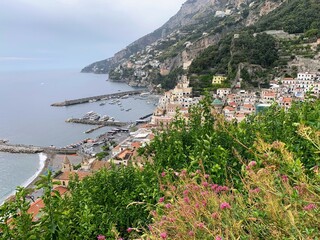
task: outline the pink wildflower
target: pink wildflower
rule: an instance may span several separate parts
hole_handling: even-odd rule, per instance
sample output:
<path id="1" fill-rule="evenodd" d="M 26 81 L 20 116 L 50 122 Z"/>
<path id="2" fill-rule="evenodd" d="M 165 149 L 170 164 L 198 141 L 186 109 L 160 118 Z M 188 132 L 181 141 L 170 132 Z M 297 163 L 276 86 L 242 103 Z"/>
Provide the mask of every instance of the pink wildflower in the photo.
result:
<path id="1" fill-rule="evenodd" d="M 182 175 L 180 176 L 185 176 L 187 172 L 186 170 L 182 170 L 180 174 Z"/>
<path id="2" fill-rule="evenodd" d="M 202 191 L 201 194 L 202 196 L 206 196 L 210 193 L 207 191 Z"/>
<path id="3" fill-rule="evenodd" d="M 208 187 L 209 185 L 209 183 L 207 182 L 202 182 L 202 184 L 204 187 Z"/>
<path id="4" fill-rule="evenodd" d="M 260 192 L 260 188 L 256 188 L 254 189 L 250 189 L 249 192 L 250 193 L 256 194 Z"/>
<path id="5" fill-rule="evenodd" d="M 196 174 L 200 174 L 202 172 L 200 170 L 196 170 Z"/>
<path id="6" fill-rule="evenodd" d="M 204 178 L 208 179 L 210 177 L 208 176 L 210 175 L 206 174 L 205 173 Z"/>
<path id="7" fill-rule="evenodd" d="M 154 230 L 153 229 L 152 225 L 148 225 L 149 232 L 150 231 Z"/>
<path id="8" fill-rule="evenodd" d="M 199 207 L 199 204 L 197 203 L 196 202 L 195 206 L 198 210 Z"/>
<path id="9" fill-rule="evenodd" d="M 204 228 L 205 224 L 204 226 L 204 223 L 201 222 L 197 224 L 197 227 L 200 228 Z"/>
<path id="10" fill-rule="evenodd" d="M 161 174 L 162 177 L 165 177 L 166 175 L 165 171 L 164 173 L 163 171 Z"/>
<path id="11" fill-rule="evenodd" d="M 211 214 L 212 218 L 217 219 L 218 218 L 218 214 L 219 213 L 215 212 Z"/>
<path id="12" fill-rule="evenodd" d="M 249 162 L 248 167 L 247 165 L 246 169 L 249 170 L 257 165 L 256 161 L 253 161 Z"/>
<path id="13" fill-rule="evenodd" d="M 164 197 L 162 197 L 159 199 L 159 203 L 165 202 L 164 201 Z"/>
<path id="14" fill-rule="evenodd" d="M 287 175 L 282 175 L 281 178 L 283 182 L 288 182 L 289 179 Z"/>
<path id="15" fill-rule="evenodd" d="M 194 232 L 193 231 L 189 231 L 188 234 L 190 236 L 194 236 Z"/>
<path id="16" fill-rule="evenodd" d="M 167 237 L 167 233 L 166 232 L 162 232 L 161 234 L 160 232 L 160 236 L 162 239 L 166 239 Z"/>
<path id="17" fill-rule="evenodd" d="M 188 190 L 184 190 L 183 193 L 184 196 L 187 196 L 189 192 Z"/>
<path id="18" fill-rule="evenodd" d="M 99 240 L 105 240 L 107 238 L 103 235 L 98 235 L 97 238 Z"/>
<path id="19" fill-rule="evenodd" d="M 203 199 L 202 204 L 205 208 L 207 204 L 206 200 L 205 199 L 204 201 Z"/>
<path id="20" fill-rule="evenodd" d="M 168 209 L 171 208 L 171 204 L 169 203 L 164 206 Z"/>
<path id="21" fill-rule="evenodd" d="M 256 161 L 252 161 L 250 162 L 249 162 L 248 166 L 253 167 L 257 165 L 257 162 Z"/>
<path id="22" fill-rule="evenodd" d="M 187 197 L 185 197 L 184 200 L 188 205 L 190 203 L 190 199 Z"/>
<path id="23" fill-rule="evenodd" d="M 218 187 L 218 184 L 213 184 L 212 186 L 211 184 L 211 189 L 214 190 Z"/>
<path id="24" fill-rule="evenodd" d="M 315 209 L 316 208 L 316 204 L 309 204 L 303 208 L 305 211 L 309 211 Z"/>
<path id="25" fill-rule="evenodd" d="M 297 190 L 297 192 L 301 195 L 303 195 L 305 192 L 306 188 L 305 184 L 301 184 L 297 186 L 292 187 L 296 190 Z"/>
<path id="26" fill-rule="evenodd" d="M 128 233 L 132 232 L 133 230 L 134 229 L 129 227 L 127 230 Z"/>
<path id="27" fill-rule="evenodd" d="M 231 207 L 229 203 L 225 202 L 224 202 L 220 204 L 220 209 L 230 209 Z"/>
<path id="28" fill-rule="evenodd" d="M 222 237 L 218 236 L 214 239 L 217 240 L 222 240 Z"/>
<path id="29" fill-rule="evenodd" d="M 195 191 L 199 190 L 199 186 L 198 185 L 194 185 L 193 187 L 193 191 L 194 189 Z"/>
<path id="30" fill-rule="evenodd" d="M 224 191 L 228 191 L 230 189 L 226 186 L 217 186 L 215 190 L 216 193 L 219 193 Z"/>
<path id="31" fill-rule="evenodd" d="M 157 216 L 157 212 L 153 210 L 152 212 L 151 210 L 151 214 L 153 217 Z"/>

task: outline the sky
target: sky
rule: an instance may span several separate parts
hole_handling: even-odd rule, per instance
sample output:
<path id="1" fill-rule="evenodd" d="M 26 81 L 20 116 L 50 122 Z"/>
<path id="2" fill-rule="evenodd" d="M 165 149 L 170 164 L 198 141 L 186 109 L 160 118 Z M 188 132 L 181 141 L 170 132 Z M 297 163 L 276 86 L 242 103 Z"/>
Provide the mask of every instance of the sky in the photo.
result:
<path id="1" fill-rule="evenodd" d="M 105 59 L 122 49 L 132 42 L 156 29 L 162 25 L 179 10 L 181 6 L 186 0 L 0 0 L 0 71 L 23 70 L 62 69 L 79 69 L 95 61 Z"/>

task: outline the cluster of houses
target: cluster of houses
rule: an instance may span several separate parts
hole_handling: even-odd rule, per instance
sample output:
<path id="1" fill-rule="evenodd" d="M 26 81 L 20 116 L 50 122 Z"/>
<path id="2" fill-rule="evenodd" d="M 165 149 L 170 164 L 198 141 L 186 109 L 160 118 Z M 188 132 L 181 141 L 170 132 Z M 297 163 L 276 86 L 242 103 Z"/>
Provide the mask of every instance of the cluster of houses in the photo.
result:
<path id="1" fill-rule="evenodd" d="M 266 108 L 275 103 L 287 110 L 290 108 L 293 101 L 303 101 L 307 97 L 319 98 L 320 90 L 320 72 L 314 73 L 304 72 L 306 73 L 298 73 L 297 78 L 281 78 L 270 82 L 270 88 L 257 91 L 247 91 L 239 89 L 233 90 L 230 88 L 219 88 L 214 95 L 213 105 L 216 110 L 224 115 L 226 119 L 230 121 L 234 119 L 239 122 L 243 120 L 247 116 L 245 115 L 256 113 Z M 214 84 L 221 84 L 226 79 L 222 76 L 214 76 L 212 82 Z"/>
<path id="2" fill-rule="evenodd" d="M 74 164 L 74 159 L 82 156 L 65 155 L 62 161 L 61 170 L 58 175 L 55 176 L 53 180 L 56 183 L 53 190 L 58 191 L 60 194 L 62 196 L 68 193 L 68 188 L 69 182 L 73 179 L 77 179 L 82 180 L 86 177 L 91 175 L 97 171 L 103 169 L 110 169 L 114 163 L 117 166 L 126 166 L 130 163 L 138 167 L 143 167 L 142 158 L 138 156 L 137 150 L 142 146 L 144 146 L 150 142 L 154 137 L 154 135 L 152 131 L 152 127 L 148 125 L 144 125 L 138 129 L 134 132 L 131 132 L 129 137 L 111 149 L 111 157 L 107 160 L 98 160 L 95 158 L 90 158 L 90 159 L 83 157 L 80 168 L 75 169 Z M 44 203 L 41 197 L 32 202 L 31 204 L 28 213 L 32 215 L 33 222 L 34 221 L 38 220 L 42 215 L 41 209 L 44 207 Z"/>
<path id="3" fill-rule="evenodd" d="M 79 168 L 75 170 L 72 163 L 66 155 L 64 158 L 62 164 L 61 173 L 56 176 L 54 180 L 60 183 L 59 185 L 67 187 L 71 178 L 75 178 L 76 174 L 80 181 L 87 176 L 91 175 L 95 172 L 103 168 L 110 168 L 112 164 L 119 166 L 127 166 L 131 162 L 138 165 L 137 166 L 141 167 L 140 159 L 137 152 L 138 148 L 147 144 L 153 139 L 154 135 L 151 128 L 147 124 L 146 126 L 139 128 L 136 132 L 131 132 L 129 137 L 111 149 L 111 156 L 108 157 L 108 160 L 99 160 L 94 157 L 89 159 L 84 157 Z"/>
<path id="4" fill-rule="evenodd" d="M 189 82 L 186 76 L 183 76 L 180 82 L 176 86 L 173 90 L 170 90 L 164 93 L 164 94 L 159 100 L 158 106 L 157 106 L 151 119 L 150 123 L 157 126 L 161 125 L 165 125 L 169 124 L 173 120 L 176 115 L 177 110 L 182 117 L 188 118 L 188 111 L 191 106 L 199 103 L 201 97 L 192 97 L 192 89 L 189 85 Z"/>
<path id="5" fill-rule="evenodd" d="M 186 76 L 183 76 L 181 80 L 173 90 L 168 91 L 161 97 L 152 117 L 150 123 L 140 127 L 135 131 L 130 133 L 129 137 L 111 149 L 111 155 L 108 160 L 104 160 L 100 161 L 95 158 L 83 158 L 81 165 L 78 169 L 75 169 L 68 156 L 65 156 L 62 162 L 61 172 L 55 176 L 54 181 L 60 183 L 54 187 L 62 196 L 68 192 L 67 188 L 70 180 L 76 178 L 81 180 L 99 170 L 103 168 L 110 169 L 112 164 L 126 166 L 130 163 L 138 167 L 143 167 L 143 159 L 138 156 L 137 150 L 141 147 L 149 143 L 154 137 L 153 128 L 163 124 L 166 125 L 173 121 L 178 111 L 183 118 L 188 119 L 188 111 L 191 106 L 199 103 L 202 97 L 192 97 L 192 89 Z M 228 121 L 235 120 L 239 122 L 243 120 L 249 114 L 253 114 L 275 103 L 278 104 L 286 109 L 290 108 L 293 101 L 302 101 L 308 96 L 319 97 L 320 91 L 320 73 L 299 73 L 296 78 L 283 78 L 272 81 L 270 88 L 257 91 L 248 91 L 239 89 L 223 88 L 219 88 L 213 95 L 214 99 L 212 105 L 215 110 L 223 114 Z M 32 216 L 35 221 L 41 216 L 41 209 L 45 205 L 40 197 L 30 207 L 28 211 Z M 223 76 L 213 76 L 212 84 L 221 84 L 227 79 Z"/>

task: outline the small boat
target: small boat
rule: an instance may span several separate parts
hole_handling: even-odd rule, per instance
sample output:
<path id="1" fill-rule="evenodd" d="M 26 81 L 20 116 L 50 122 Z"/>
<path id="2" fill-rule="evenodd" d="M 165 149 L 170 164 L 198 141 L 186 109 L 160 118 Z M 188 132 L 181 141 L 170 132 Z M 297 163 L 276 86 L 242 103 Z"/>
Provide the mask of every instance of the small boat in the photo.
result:
<path id="1" fill-rule="evenodd" d="M 150 95 L 150 92 L 144 92 L 140 94 L 140 97 L 145 97 Z"/>
<path id="2" fill-rule="evenodd" d="M 125 110 L 128 111 L 133 110 L 130 108 L 128 109 Z"/>
<path id="3" fill-rule="evenodd" d="M 125 99 L 129 97 L 129 95 L 125 95 L 120 98 Z"/>
<path id="4" fill-rule="evenodd" d="M 103 102 L 98 105 L 102 106 L 106 104 L 107 103 Z"/>

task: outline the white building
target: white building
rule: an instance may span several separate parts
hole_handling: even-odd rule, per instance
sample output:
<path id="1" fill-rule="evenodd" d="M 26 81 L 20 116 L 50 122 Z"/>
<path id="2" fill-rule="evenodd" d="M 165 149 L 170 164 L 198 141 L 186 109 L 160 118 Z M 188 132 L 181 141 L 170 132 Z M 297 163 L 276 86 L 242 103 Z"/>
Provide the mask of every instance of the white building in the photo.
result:
<path id="1" fill-rule="evenodd" d="M 298 73 L 297 79 L 300 80 L 310 80 L 308 81 L 313 80 L 317 77 L 317 74 L 316 73 L 312 73 L 307 72 L 303 73 Z"/>

